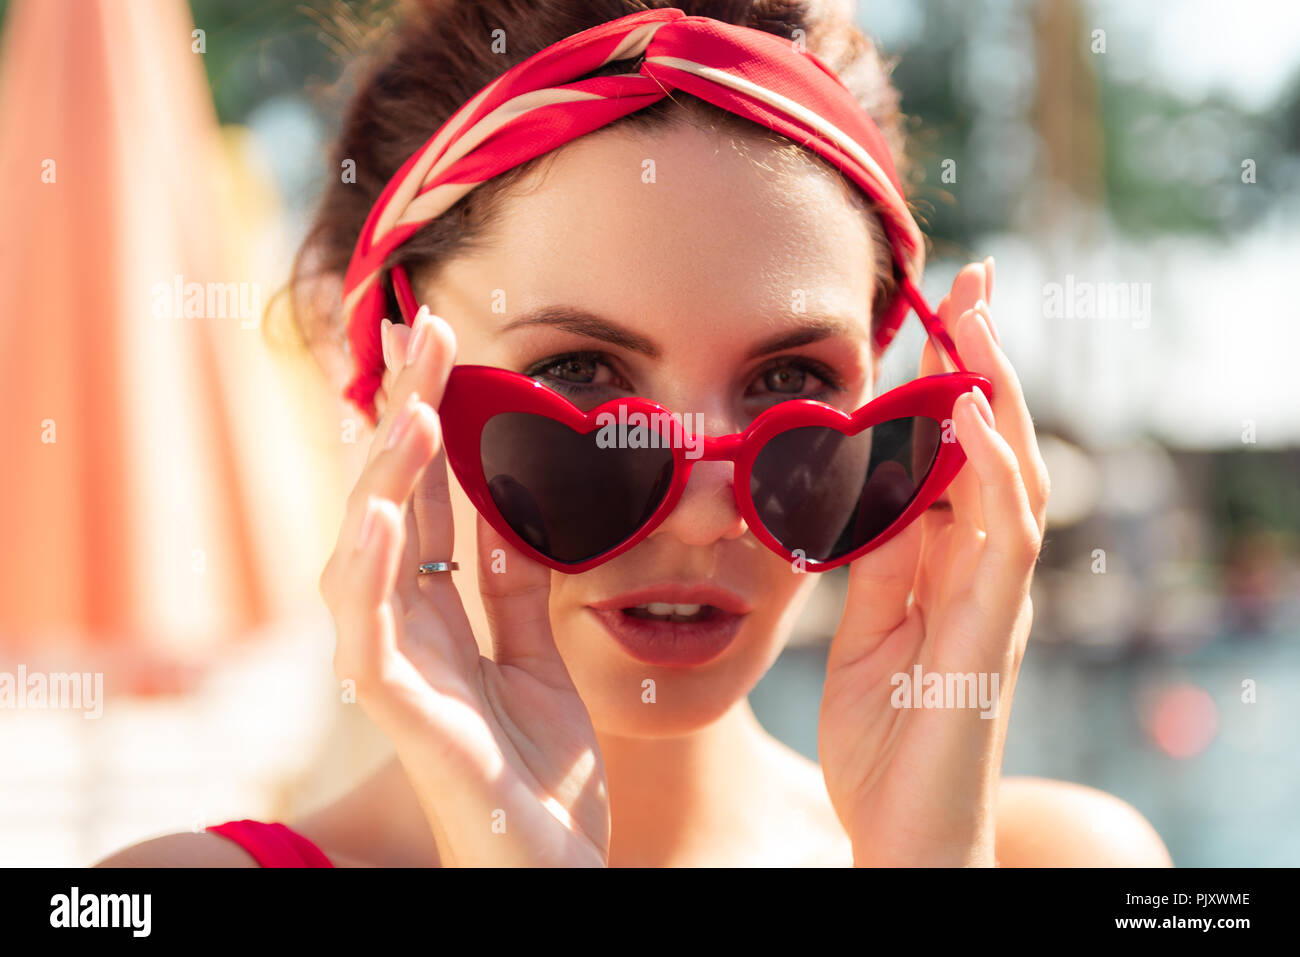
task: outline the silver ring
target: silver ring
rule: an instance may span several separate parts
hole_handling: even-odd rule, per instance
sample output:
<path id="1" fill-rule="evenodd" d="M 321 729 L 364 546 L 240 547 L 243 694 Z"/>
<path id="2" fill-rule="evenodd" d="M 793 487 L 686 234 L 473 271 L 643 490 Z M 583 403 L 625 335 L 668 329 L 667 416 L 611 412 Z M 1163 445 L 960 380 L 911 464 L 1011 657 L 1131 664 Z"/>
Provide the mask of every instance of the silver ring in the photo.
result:
<path id="1" fill-rule="evenodd" d="M 421 575 L 455 571 L 459 568 L 459 564 L 454 561 L 449 561 L 445 562 L 427 562 L 421 563 L 418 567 L 418 574 Z"/>

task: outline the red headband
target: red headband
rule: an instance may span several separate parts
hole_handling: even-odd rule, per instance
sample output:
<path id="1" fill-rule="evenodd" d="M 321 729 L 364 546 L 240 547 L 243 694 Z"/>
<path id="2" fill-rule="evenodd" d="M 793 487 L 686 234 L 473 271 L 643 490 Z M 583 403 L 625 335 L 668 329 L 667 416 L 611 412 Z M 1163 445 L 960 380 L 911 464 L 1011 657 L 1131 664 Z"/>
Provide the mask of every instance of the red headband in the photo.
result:
<path id="1" fill-rule="evenodd" d="M 688 14 L 677 8 L 660 8 L 630 14 L 564 38 L 511 68 L 465 103 L 392 177 L 367 218 L 345 276 L 342 303 L 357 374 L 344 394 L 375 422 L 373 399 L 385 372 L 379 329 L 386 310 L 382 278 L 387 260 L 405 241 L 478 185 L 537 156 L 681 90 L 773 130 L 824 157 L 879 204 L 896 266 L 908 294 L 897 296 L 878 320 L 877 347 L 887 347 L 912 304 L 911 280 L 918 278 L 925 258 L 921 233 L 906 205 L 889 150 L 878 128 L 843 83 L 818 57 L 771 33 Z M 635 59 L 645 54 L 636 72 L 576 80 L 610 62 Z"/>

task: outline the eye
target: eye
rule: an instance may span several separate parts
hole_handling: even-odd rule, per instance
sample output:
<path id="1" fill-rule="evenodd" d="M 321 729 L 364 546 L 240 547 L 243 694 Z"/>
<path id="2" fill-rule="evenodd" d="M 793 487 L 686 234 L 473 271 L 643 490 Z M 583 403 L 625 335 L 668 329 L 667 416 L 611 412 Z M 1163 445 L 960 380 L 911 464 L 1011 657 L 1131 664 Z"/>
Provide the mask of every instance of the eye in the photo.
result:
<path id="1" fill-rule="evenodd" d="M 764 375 L 764 385 L 770 391 L 780 393 L 797 393 L 803 391 L 805 382 L 809 375 L 806 370 L 793 366 L 784 366 L 769 370 Z"/>
<path id="2" fill-rule="evenodd" d="M 813 398 L 824 399 L 832 392 L 838 389 L 838 378 L 821 363 L 798 357 L 784 357 L 774 361 L 758 372 L 746 394 L 746 398 L 765 399 Z"/>
<path id="3" fill-rule="evenodd" d="M 591 391 L 617 389 L 628 389 L 627 385 L 601 353 L 589 352 L 576 352 L 550 357 L 533 364 L 523 374 L 538 379 L 555 390 L 568 394 L 580 394 Z"/>

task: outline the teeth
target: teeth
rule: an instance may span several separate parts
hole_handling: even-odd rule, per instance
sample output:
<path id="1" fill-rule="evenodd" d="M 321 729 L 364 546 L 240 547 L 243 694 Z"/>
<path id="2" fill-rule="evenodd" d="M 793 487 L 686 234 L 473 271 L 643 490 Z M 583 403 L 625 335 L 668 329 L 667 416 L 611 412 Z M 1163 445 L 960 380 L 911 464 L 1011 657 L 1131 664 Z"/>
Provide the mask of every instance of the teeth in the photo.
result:
<path id="1" fill-rule="evenodd" d="M 665 617 L 673 615 L 687 617 L 697 615 L 703 606 L 699 604 L 678 604 L 659 602 L 636 606 L 652 615 Z"/>

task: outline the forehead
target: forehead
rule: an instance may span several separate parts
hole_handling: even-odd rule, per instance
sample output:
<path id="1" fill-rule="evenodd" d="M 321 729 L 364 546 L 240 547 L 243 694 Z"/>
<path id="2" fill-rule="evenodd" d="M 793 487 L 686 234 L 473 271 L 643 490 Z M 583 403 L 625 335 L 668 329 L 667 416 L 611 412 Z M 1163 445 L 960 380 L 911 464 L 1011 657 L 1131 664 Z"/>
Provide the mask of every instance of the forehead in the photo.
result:
<path id="1" fill-rule="evenodd" d="M 874 265 L 866 214 L 850 199 L 848 183 L 810 158 L 790 157 L 767 141 L 744 138 L 738 150 L 736 135 L 679 123 L 649 130 L 615 128 L 582 137 L 565 146 L 519 182 L 504 204 L 503 215 L 479 259 L 480 280 L 513 294 L 510 312 L 561 301 L 632 318 L 641 310 L 663 316 L 698 315 L 702 305 L 716 315 L 783 316 L 798 302 L 807 310 L 858 318 L 869 328 Z"/>

